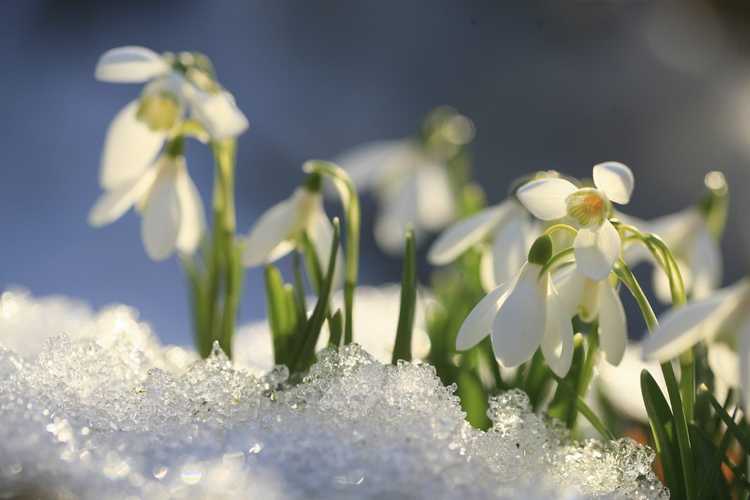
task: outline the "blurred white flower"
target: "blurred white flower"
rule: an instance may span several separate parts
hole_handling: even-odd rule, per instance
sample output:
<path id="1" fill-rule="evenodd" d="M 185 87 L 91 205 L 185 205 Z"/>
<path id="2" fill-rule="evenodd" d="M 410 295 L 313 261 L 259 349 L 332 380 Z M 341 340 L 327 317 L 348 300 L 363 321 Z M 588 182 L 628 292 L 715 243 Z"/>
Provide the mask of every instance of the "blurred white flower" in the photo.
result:
<path id="1" fill-rule="evenodd" d="M 554 281 L 564 309 L 570 319 L 577 314 L 583 321 L 590 322 L 598 319 L 598 326 L 600 345 L 607 361 L 613 365 L 618 365 L 622 360 L 627 344 L 627 322 L 625 312 L 616 287 L 609 278 L 597 281 L 591 279 L 584 275 L 574 266 L 561 271 Z"/>
<path id="2" fill-rule="evenodd" d="M 606 162 L 593 166 L 593 177 L 595 188 L 579 188 L 570 181 L 560 178 L 543 178 L 532 181 L 519 188 L 517 195 L 522 204 L 539 219 L 547 221 L 559 219 L 568 216 L 577 222 L 581 227 L 573 243 L 578 269 L 585 275 L 594 280 L 602 280 L 608 276 L 615 261 L 621 255 L 621 240 L 619 234 L 608 218 L 612 212 L 611 202 L 627 204 L 630 198 L 634 184 L 633 174 L 627 166 L 616 162 Z"/>
<path id="3" fill-rule="evenodd" d="M 96 227 L 108 224 L 118 219 L 131 207 L 135 206 L 142 216 L 142 237 L 147 254 L 154 260 L 162 260 L 168 258 L 176 249 L 185 254 L 192 254 L 198 247 L 205 225 L 203 207 L 198 190 L 188 174 L 184 157 L 165 154 L 160 157 L 151 165 L 147 165 L 134 176 L 132 170 L 127 178 L 123 178 L 112 188 L 106 188 L 105 192 L 97 201 L 89 214 L 89 224 Z"/>
<path id="4" fill-rule="evenodd" d="M 463 323 L 457 336 L 456 345 L 457 350 L 466 350 L 476 345 L 485 337 L 490 335 L 495 356 L 504 367 L 512 368 L 529 360 L 540 346 L 548 365 L 558 376 L 564 376 L 570 368 L 574 346 L 571 320 L 547 272 L 540 277 L 541 263 L 525 262 L 513 280 L 498 286 L 477 304 Z"/>
<path id="5" fill-rule="evenodd" d="M 394 347 L 400 306 L 400 286 L 395 284 L 374 287 L 357 287 L 356 292 L 357 314 L 354 315 L 354 328 L 357 332 L 355 341 L 382 363 L 390 363 Z M 266 320 L 242 326 L 234 338 L 233 359 L 235 364 L 259 375 L 266 373 L 273 368 L 273 349 L 271 333 Z M 430 343 L 426 328 L 426 311 L 432 298 L 418 295 L 412 342 L 412 352 L 414 359 L 425 360 L 429 353 Z M 323 327 L 315 350 L 319 350 L 327 346 L 329 335 L 327 321 Z M 339 292 L 334 295 L 332 301 L 336 309 L 343 306 L 343 294 Z"/>
<path id="6" fill-rule="evenodd" d="M 679 212 L 658 218 L 648 223 L 647 227 L 649 231 L 658 235 L 666 242 L 676 259 L 682 276 L 686 291 L 694 299 L 705 298 L 720 285 L 722 270 L 722 260 L 719 243 L 709 230 L 705 217 L 698 208 L 691 207 Z M 653 278 L 654 292 L 659 300 L 666 303 L 671 303 L 671 293 L 667 275 L 658 266 L 654 269 Z"/>
<path id="7" fill-rule="evenodd" d="M 670 310 L 662 319 L 656 330 L 642 342 L 643 354 L 646 359 L 654 359 L 663 362 L 674 358 L 701 341 L 711 342 L 720 335 L 732 335 L 726 338 L 736 339 L 737 351 L 739 358 L 739 384 L 743 389 L 743 399 L 746 405 L 750 403 L 750 281 L 746 278 L 729 287 L 717 291 L 702 300 L 693 301 L 682 307 Z M 730 383 L 733 377 L 727 374 L 730 370 L 722 375 Z M 709 352 L 715 347 L 710 344 Z M 713 359 L 716 361 L 716 352 Z"/>
<path id="8" fill-rule="evenodd" d="M 333 227 L 324 210 L 322 196 L 320 192 L 320 177 L 316 174 L 312 174 L 305 185 L 296 189 L 290 197 L 276 204 L 264 212 L 251 229 L 245 243 L 243 262 L 245 266 L 256 266 L 278 260 L 300 245 L 300 238 L 306 235 L 314 247 L 323 272 L 326 272 L 333 238 Z M 335 284 L 339 281 L 342 260 L 341 251 L 338 251 Z"/>
<path id="9" fill-rule="evenodd" d="M 395 254 L 402 252 L 404 235 L 408 227 L 412 227 L 418 240 L 427 231 L 437 231 L 456 219 L 455 195 L 448 170 L 448 164 L 473 137 L 474 131 L 473 125 L 469 119 L 449 108 L 439 108 L 428 116 L 425 125 L 425 131 L 419 139 L 404 139 L 373 142 L 360 145 L 341 155 L 335 162 L 348 171 L 358 189 L 375 191 L 379 207 L 375 227 L 376 242 L 386 251 Z"/>
<path id="10" fill-rule="evenodd" d="M 513 278 L 526 260 L 526 256 L 533 242 L 541 233 L 540 225 L 533 221 L 524 207 L 514 199 L 509 199 L 497 205 L 488 207 L 473 215 L 454 224 L 441 234 L 429 250 L 428 259 L 433 265 L 444 265 L 450 263 L 469 249 L 484 242 L 490 242 L 482 247 L 482 255 L 480 263 L 481 282 L 486 291 L 495 289 L 499 284 L 508 282 Z"/>

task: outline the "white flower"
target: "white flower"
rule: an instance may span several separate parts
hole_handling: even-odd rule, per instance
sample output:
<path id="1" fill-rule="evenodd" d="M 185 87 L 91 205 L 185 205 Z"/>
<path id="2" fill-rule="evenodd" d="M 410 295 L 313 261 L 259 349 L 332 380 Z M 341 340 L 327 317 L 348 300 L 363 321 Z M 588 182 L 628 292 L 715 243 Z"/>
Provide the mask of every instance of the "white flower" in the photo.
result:
<path id="1" fill-rule="evenodd" d="M 456 350 L 466 350 L 477 344 L 487 335 L 491 335 L 493 350 L 498 361 L 505 367 L 514 367 L 529 360 L 540 346 L 548 365 L 558 376 L 564 376 L 570 368 L 574 346 L 572 325 L 570 319 L 548 274 L 539 277 L 542 265 L 526 261 L 513 280 L 497 287 L 476 305 L 464 322 L 459 331 L 456 342 Z"/>
<path id="2" fill-rule="evenodd" d="M 124 83 L 148 82 L 140 98 L 131 102 L 115 117 L 108 131 L 103 153 L 100 182 L 104 189 L 114 189 L 120 187 L 123 182 L 139 176 L 155 159 L 165 142 L 188 113 L 195 118 L 213 139 L 222 139 L 238 135 L 247 128 L 247 119 L 237 107 L 231 94 L 223 90 L 195 67 L 181 72 L 174 63 L 174 56 L 162 56 L 146 48 L 129 46 L 109 50 L 102 55 L 96 67 L 95 76 L 101 81 Z M 212 87 L 198 84 L 208 80 Z"/>
<path id="3" fill-rule="evenodd" d="M 569 181 L 561 178 L 544 178 L 532 181 L 519 188 L 517 195 L 519 199 L 528 210 L 538 218 L 546 221 L 559 219 L 568 216 L 572 218 L 581 226 L 574 241 L 575 256 L 579 270 L 593 280 L 602 280 L 608 276 L 616 259 L 621 255 L 621 241 L 618 232 L 608 219 L 612 209 L 610 202 L 625 204 L 629 201 L 634 183 L 633 174 L 627 166 L 616 162 L 604 162 L 593 167 L 593 177 L 595 188 L 579 188 Z"/>
<path id="4" fill-rule="evenodd" d="M 625 312 L 616 288 L 609 279 L 595 281 L 582 274 L 577 268 L 571 267 L 560 272 L 554 281 L 561 301 L 570 318 L 577 314 L 584 321 L 590 322 L 598 318 L 600 346 L 608 363 L 618 365 L 622 360 L 627 344 L 627 324 Z"/>
<path id="5" fill-rule="evenodd" d="M 509 199 L 497 205 L 489 207 L 467 218 L 457 222 L 441 234 L 429 250 L 428 259 L 434 265 L 448 264 L 472 247 L 486 241 L 491 243 L 482 247 L 482 257 L 480 263 L 481 281 L 485 290 L 491 290 L 513 278 L 526 260 L 526 256 L 533 242 L 541 233 L 540 227 L 530 219 L 527 211 L 514 199 Z"/>
<path id="6" fill-rule="evenodd" d="M 355 148 L 338 158 L 336 162 L 349 173 L 358 189 L 375 191 L 379 208 L 375 224 L 375 236 L 378 243 L 385 251 L 395 254 L 403 251 L 405 232 L 411 225 L 418 239 L 426 231 L 435 231 L 444 227 L 455 218 L 456 209 L 445 159 L 430 153 L 416 141 L 409 139 L 369 143 Z"/>
<path id="7" fill-rule="evenodd" d="M 186 254 L 192 254 L 199 244 L 205 224 L 202 202 L 197 189 L 188 174 L 184 158 L 180 156 L 175 157 L 165 154 L 153 164 L 148 166 L 134 177 L 120 180 L 113 189 L 108 189 L 99 199 L 89 213 L 89 223 L 97 227 L 111 223 L 123 215 L 130 207 L 135 206 L 142 215 L 142 237 L 147 254 L 154 260 L 164 260 L 176 250 Z"/>
<path id="8" fill-rule="evenodd" d="M 711 342 L 721 334 L 733 334 L 737 339 L 737 350 L 739 358 L 739 385 L 743 388 L 745 405 L 750 404 L 750 280 L 744 279 L 731 286 L 717 291 L 706 298 L 688 303 L 686 306 L 670 310 L 662 319 L 655 331 L 643 341 L 642 345 L 644 357 L 664 362 L 677 356 L 701 341 Z M 732 376 L 723 376 L 731 382 Z"/>
<path id="9" fill-rule="evenodd" d="M 325 212 L 318 184 L 314 186 L 307 185 L 297 188 L 289 198 L 273 206 L 263 213 L 251 229 L 245 243 L 243 262 L 245 266 L 255 266 L 275 261 L 292 251 L 298 244 L 303 232 L 307 235 L 315 249 L 323 272 L 326 272 L 333 238 L 333 227 Z M 342 257 L 338 251 L 336 275 L 339 275 Z M 334 282 L 339 281 L 334 277 Z"/>

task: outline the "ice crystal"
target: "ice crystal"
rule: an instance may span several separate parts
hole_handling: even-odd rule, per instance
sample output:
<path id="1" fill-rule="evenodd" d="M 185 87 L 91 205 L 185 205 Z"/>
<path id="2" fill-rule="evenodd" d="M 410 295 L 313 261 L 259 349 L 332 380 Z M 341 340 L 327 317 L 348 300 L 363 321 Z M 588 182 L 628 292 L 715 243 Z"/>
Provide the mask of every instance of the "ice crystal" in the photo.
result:
<path id="1" fill-rule="evenodd" d="M 453 387 L 443 386 L 430 365 L 415 363 L 383 364 L 355 344 L 337 351 L 324 350 L 301 384 L 290 386 L 285 368 L 276 368 L 261 378 L 231 362 L 217 349 L 205 362 L 183 349 L 162 347 L 131 309 L 116 309 L 125 315 L 112 319 L 112 307 L 95 315 L 68 301 L 36 300 L 19 292 L 5 292 L 0 303 L 0 344 L 0 368 L 0 498 L 261 498 L 267 499 L 420 498 L 665 498 L 667 494 L 651 472 L 652 452 L 628 440 L 572 442 L 559 427 L 532 412 L 525 394 L 511 390 L 492 399 L 489 414 L 494 426 L 487 433 L 468 426 Z M 23 350 L 19 337 L 32 332 L 47 339 Z"/>

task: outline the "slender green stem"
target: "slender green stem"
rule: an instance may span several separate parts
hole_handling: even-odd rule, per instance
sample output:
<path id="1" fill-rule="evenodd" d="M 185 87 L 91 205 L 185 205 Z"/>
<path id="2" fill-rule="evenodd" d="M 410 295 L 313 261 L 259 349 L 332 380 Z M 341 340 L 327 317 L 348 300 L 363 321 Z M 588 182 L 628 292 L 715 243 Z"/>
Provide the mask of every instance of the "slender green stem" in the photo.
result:
<path id="1" fill-rule="evenodd" d="M 346 226 L 346 246 L 344 296 L 344 311 L 345 315 L 344 336 L 344 343 L 349 345 L 353 340 L 353 313 L 354 293 L 357 281 L 359 256 L 360 222 L 360 213 L 359 200 L 355 186 L 349 175 L 342 169 L 333 163 L 320 160 L 311 160 L 304 164 L 303 168 L 307 173 L 317 172 L 331 178 L 339 194 L 345 212 Z"/>
<path id="2" fill-rule="evenodd" d="M 576 389 L 579 396 L 584 398 L 593 377 L 594 368 L 599 346 L 598 321 L 593 323 L 590 334 L 587 337 L 587 348 L 585 360 L 579 377 Z"/>
<path id="3" fill-rule="evenodd" d="M 416 280 L 416 252 L 414 232 L 411 228 L 407 230 L 405 242 L 405 256 L 404 267 L 401 286 L 400 309 L 396 336 L 392 358 L 392 364 L 396 364 L 399 359 L 410 361 L 412 360 L 412 353 L 411 348 L 415 314 L 416 304 L 417 285 Z"/>
<path id="4" fill-rule="evenodd" d="M 574 248 L 567 248 L 551 256 L 539 272 L 539 276 L 541 277 L 550 272 L 557 264 L 565 263 L 574 256 Z"/>
<path id="5" fill-rule="evenodd" d="M 681 395 L 680 390 L 671 362 L 661 363 L 662 372 L 664 376 L 673 413 L 683 475 L 686 497 L 691 500 L 695 498 L 695 474 L 687 419 Z M 623 261 L 619 260 L 616 264 L 614 270 L 618 277 L 629 290 L 638 304 L 649 331 L 653 332 L 658 325 L 658 320 L 649 302 L 634 275 Z"/>

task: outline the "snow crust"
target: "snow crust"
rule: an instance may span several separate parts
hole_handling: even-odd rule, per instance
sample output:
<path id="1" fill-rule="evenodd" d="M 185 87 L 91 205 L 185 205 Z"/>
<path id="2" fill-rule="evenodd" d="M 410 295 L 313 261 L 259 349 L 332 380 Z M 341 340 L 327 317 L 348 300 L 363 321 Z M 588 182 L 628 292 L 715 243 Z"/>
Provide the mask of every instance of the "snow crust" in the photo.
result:
<path id="1" fill-rule="evenodd" d="M 0 295 L 0 497 L 111 499 L 159 498 L 369 499 L 580 498 L 665 498 L 669 497 L 651 471 L 653 452 L 629 440 L 572 442 L 560 426 L 531 412 L 525 395 L 517 391 L 502 393 L 491 401 L 492 430 L 484 433 L 467 425 L 453 387 L 444 388 L 431 366 L 419 363 L 384 364 L 355 344 L 336 352 L 325 349 L 301 385 L 288 386 L 286 369 L 278 366 L 259 378 L 249 366 L 230 362 L 217 347 L 208 361 L 199 360 L 191 349 L 161 345 L 151 329 L 127 306 L 114 306 L 95 312 L 78 302 L 59 297 L 37 299 L 22 291 L 8 291 Z"/>

